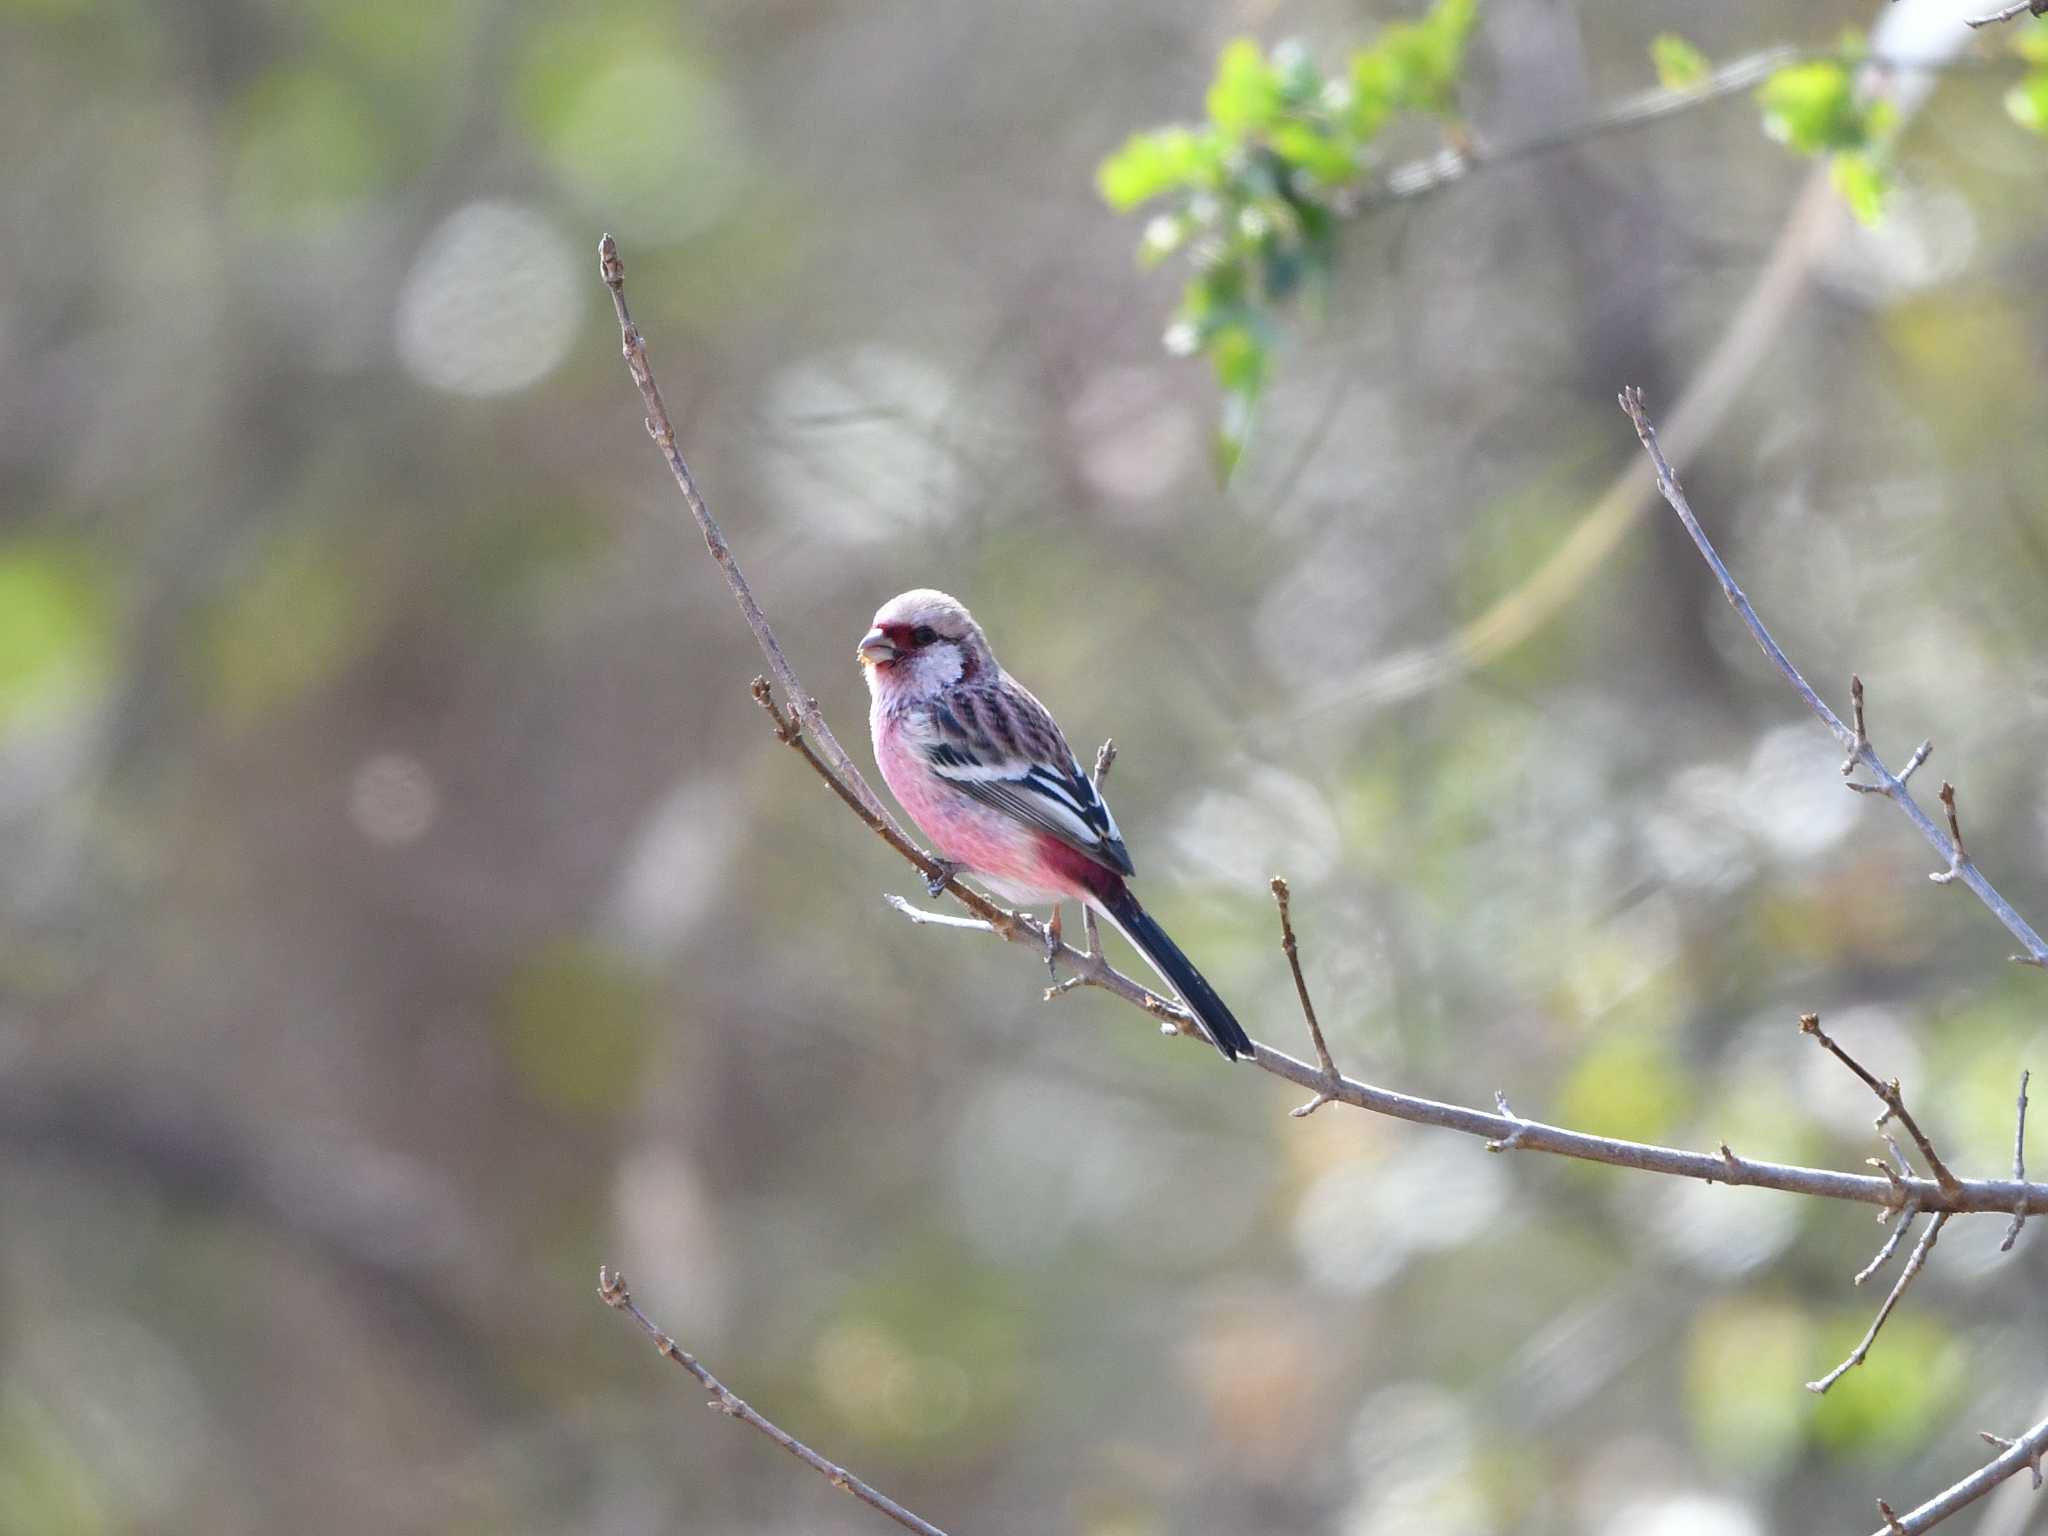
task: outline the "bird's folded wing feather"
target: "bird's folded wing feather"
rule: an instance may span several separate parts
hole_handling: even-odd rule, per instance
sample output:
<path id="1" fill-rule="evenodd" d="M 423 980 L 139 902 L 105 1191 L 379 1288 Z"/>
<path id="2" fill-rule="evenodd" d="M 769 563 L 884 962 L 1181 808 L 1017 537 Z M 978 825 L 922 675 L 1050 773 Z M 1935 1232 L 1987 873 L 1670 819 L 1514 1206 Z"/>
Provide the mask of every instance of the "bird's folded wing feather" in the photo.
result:
<path id="1" fill-rule="evenodd" d="M 1085 774 L 1048 711 L 1027 691 L 1006 676 L 999 685 L 953 688 L 912 726 L 912 738 L 936 774 L 973 798 L 1050 835 L 1120 874 L 1134 872 L 1113 816 Z"/>

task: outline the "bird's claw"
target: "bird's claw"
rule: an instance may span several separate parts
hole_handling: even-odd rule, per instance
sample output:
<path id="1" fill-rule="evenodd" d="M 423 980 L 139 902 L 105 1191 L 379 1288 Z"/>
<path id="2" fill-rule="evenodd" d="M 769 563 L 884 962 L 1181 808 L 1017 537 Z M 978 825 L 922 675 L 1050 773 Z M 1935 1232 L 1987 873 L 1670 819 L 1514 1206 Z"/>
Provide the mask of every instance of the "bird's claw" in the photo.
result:
<path id="1" fill-rule="evenodd" d="M 1045 931 L 1045 949 L 1044 958 L 1050 975 L 1056 982 L 1058 978 L 1056 960 L 1062 944 L 1061 910 L 1055 905 Z"/>
<path id="2" fill-rule="evenodd" d="M 926 884 L 927 894 L 936 899 L 964 866 L 932 854 L 927 856 L 930 862 L 937 867 L 938 872 L 927 879 Z"/>

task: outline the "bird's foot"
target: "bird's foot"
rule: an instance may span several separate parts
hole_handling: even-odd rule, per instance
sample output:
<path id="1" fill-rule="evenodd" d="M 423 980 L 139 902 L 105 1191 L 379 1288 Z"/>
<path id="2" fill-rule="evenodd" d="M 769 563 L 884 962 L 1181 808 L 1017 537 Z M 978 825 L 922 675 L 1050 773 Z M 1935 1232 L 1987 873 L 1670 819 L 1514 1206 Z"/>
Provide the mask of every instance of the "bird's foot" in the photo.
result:
<path id="1" fill-rule="evenodd" d="M 950 881 L 962 871 L 964 865 L 946 859 L 934 853 L 928 853 L 927 857 L 931 863 L 937 867 L 938 872 L 926 880 L 926 887 L 929 895 L 934 898 L 938 897 Z"/>
<path id="2" fill-rule="evenodd" d="M 1062 944 L 1061 909 L 1056 903 L 1045 931 L 1045 962 L 1050 976 L 1057 981 L 1056 959 Z"/>

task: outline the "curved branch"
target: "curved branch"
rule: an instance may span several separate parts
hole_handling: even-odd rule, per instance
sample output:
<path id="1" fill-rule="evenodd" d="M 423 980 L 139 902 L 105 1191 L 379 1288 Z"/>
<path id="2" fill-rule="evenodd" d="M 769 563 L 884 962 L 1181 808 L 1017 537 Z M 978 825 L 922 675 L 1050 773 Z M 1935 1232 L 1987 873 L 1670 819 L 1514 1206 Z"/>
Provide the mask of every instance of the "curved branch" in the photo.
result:
<path id="1" fill-rule="evenodd" d="M 778 642 L 679 451 L 671 418 L 652 374 L 643 338 L 630 317 L 623 290 L 624 270 L 614 238 L 608 232 L 601 237 L 599 249 L 602 276 L 611 295 L 620 329 L 622 351 L 646 408 L 645 425 L 666 460 L 709 551 L 719 567 L 779 684 L 805 723 L 871 813 L 893 829 L 897 826 L 885 807 L 862 780 L 850 758 L 831 733 L 814 698 L 805 692 Z"/>
<path id="2" fill-rule="evenodd" d="M 1997 891 L 1964 850 L 1955 820 L 1953 788 L 1945 783 L 1942 796 L 1950 826 L 1942 828 L 1912 797 L 1903 775 L 1892 774 L 1872 747 L 1860 725 L 1852 731 L 1815 692 L 1771 636 L 1700 525 L 1659 443 L 1639 389 L 1622 390 L 1618 401 L 1632 422 L 1653 466 L 1659 492 L 1678 515 L 1684 527 L 1719 582 L 1726 597 L 1769 660 L 1849 754 L 1851 764 L 1861 763 L 1878 781 L 1871 789 L 1896 803 L 1929 842 L 1949 863 L 1949 869 L 1933 877 L 1943 883 L 1957 879 L 1971 890 L 2025 948 L 2026 953 L 2013 959 L 2048 968 L 2048 945 Z M 1861 688 L 1851 689 L 1857 697 L 1859 718 Z"/>

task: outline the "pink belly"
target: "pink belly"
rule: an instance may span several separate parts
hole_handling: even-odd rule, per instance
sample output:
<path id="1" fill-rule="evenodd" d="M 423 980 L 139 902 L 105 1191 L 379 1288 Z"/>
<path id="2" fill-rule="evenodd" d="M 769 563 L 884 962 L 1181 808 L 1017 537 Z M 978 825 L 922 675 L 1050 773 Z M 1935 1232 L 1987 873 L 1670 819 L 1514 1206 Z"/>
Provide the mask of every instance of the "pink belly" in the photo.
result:
<path id="1" fill-rule="evenodd" d="M 1081 898 L 1088 891 L 1073 863 L 1088 864 L 1084 857 L 946 783 L 930 770 L 894 730 L 877 721 L 874 744 L 878 764 L 891 791 L 939 855 L 966 868 L 1008 901 L 1034 906 Z"/>

